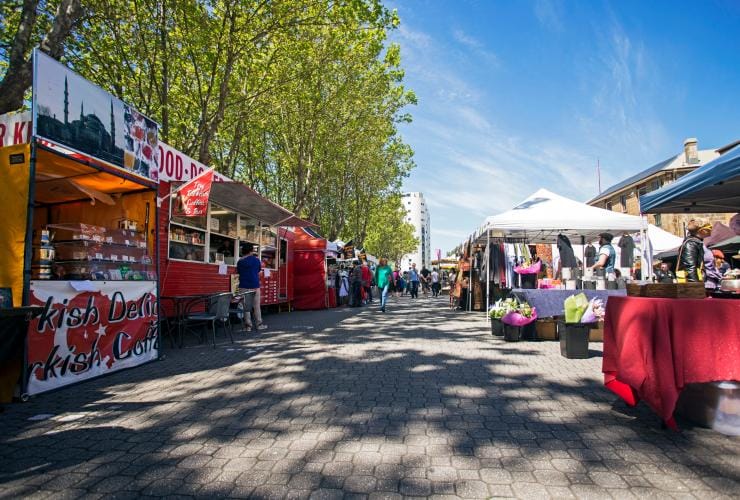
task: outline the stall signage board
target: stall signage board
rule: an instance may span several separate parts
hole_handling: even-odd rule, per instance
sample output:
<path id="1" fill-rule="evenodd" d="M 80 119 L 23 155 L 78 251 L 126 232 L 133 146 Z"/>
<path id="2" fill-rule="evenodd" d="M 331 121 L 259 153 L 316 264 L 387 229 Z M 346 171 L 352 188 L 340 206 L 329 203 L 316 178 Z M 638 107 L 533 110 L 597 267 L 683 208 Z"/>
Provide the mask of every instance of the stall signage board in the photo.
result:
<path id="1" fill-rule="evenodd" d="M 203 216 L 207 214 L 209 198 L 215 170 L 211 169 L 184 184 L 178 189 L 176 203 L 173 209 L 173 214 L 180 216 L 190 217 L 195 216 Z M 218 232 L 218 223 L 214 229 Z M 211 219 L 212 225 L 214 219 Z"/>
<path id="2" fill-rule="evenodd" d="M 30 112 L 24 112 L 22 113 L 11 113 L 0 115 L 0 147 L 30 143 L 30 139 L 32 132 L 32 121 Z"/>
<path id="3" fill-rule="evenodd" d="M 48 391 L 122 369 L 133 367 L 157 358 L 160 345 L 157 327 L 157 284 L 153 281 L 140 281 L 122 282 L 108 281 L 78 282 L 86 286 L 71 286 L 77 282 L 61 281 L 32 281 L 30 305 L 42 307 L 42 313 L 30 322 L 27 340 L 27 393 L 31 395 Z"/>
<path id="4" fill-rule="evenodd" d="M 62 64 L 40 51 L 34 50 L 33 95 L 32 103 L 34 136 L 44 139 L 105 162 L 127 172 L 149 180 L 157 180 L 159 171 L 158 124 L 135 109 L 75 73 Z"/>
<path id="5" fill-rule="evenodd" d="M 170 146 L 160 140 L 159 145 L 159 167 L 158 178 L 160 181 L 175 182 L 181 182 L 190 180 L 206 171 L 209 167 Z M 214 182 L 228 182 L 232 180 L 217 172 L 214 172 Z"/>

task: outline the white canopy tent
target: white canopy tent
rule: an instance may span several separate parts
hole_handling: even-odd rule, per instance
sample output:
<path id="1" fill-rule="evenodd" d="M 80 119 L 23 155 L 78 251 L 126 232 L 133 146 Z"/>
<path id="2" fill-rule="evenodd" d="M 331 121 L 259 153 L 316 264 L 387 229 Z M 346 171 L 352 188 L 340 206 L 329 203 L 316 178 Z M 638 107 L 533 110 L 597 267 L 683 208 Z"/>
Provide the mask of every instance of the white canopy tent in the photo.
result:
<path id="1" fill-rule="evenodd" d="M 540 189 L 510 210 L 497 215 L 488 217 L 478 231 L 468 239 L 472 243 L 489 246 L 491 239 L 501 239 L 525 241 L 529 243 L 555 243 L 559 234 L 565 235 L 575 243 L 597 240 L 600 233 L 607 232 L 617 235 L 624 233 L 640 233 L 640 241 L 646 241 L 647 224 L 641 217 L 605 210 L 572 200 L 543 189 Z M 642 251 L 642 269 L 648 269 L 648 278 L 652 273 L 652 266 Z M 488 280 L 486 295 L 488 305 L 490 294 L 490 280 Z"/>
<path id="2" fill-rule="evenodd" d="M 544 189 L 540 189 L 509 211 L 487 218 L 475 236 L 476 243 L 484 243 L 489 236 L 495 238 L 525 239 L 532 243 L 554 243 L 559 234 L 564 234 L 575 242 L 579 240 L 592 241 L 598 239 L 598 235 L 603 232 L 609 232 L 615 235 L 626 232 L 633 233 L 645 230 L 646 226 L 640 217 L 619 213 L 590 206 L 561 196 Z"/>

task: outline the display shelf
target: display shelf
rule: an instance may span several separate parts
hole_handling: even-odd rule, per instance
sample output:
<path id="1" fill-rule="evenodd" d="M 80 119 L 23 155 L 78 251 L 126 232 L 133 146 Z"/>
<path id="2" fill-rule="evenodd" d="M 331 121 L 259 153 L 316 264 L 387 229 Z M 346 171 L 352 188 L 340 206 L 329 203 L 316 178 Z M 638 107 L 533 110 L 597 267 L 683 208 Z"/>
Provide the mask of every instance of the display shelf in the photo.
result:
<path id="1" fill-rule="evenodd" d="M 206 233 L 207 231 L 206 229 L 199 227 L 186 224 L 174 220 L 170 220 L 170 225 L 174 225 L 189 229 L 195 231 L 202 233 Z"/>
<path id="2" fill-rule="evenodd" d="M 189 245 L 203 247 L 207 246 L 203 243 L 197 243 L 172 239 L 170 237 L 170 243 L 177 243 L 185 245 Z"/>
<path id="3" fill-rule="evenodd" d="M 99 245 L 112 246 L 141 249 L 145 248 L 145 246 L 129 244 L 94 240 L 56 240 L 52 242 L 53 245 L 66 244 L 84 244 Z"/>

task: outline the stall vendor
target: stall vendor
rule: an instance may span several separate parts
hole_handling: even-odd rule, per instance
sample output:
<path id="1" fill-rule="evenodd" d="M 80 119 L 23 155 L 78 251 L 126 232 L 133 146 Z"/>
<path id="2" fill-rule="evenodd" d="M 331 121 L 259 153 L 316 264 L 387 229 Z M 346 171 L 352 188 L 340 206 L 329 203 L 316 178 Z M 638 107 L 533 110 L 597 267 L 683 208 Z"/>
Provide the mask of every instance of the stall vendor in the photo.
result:
<path id="1" fill-rule="evenodd" d="M 616 252 L 611 243 L 613 236 L 611 233 L 604 232 L 599 235 L 599 241 L 600 247 L 598 255 L 598 259 L 592 267 L 594 270 L 603 268 L 605 271 L 607 279 L 614 280 L 616 277 L 614 272 L 615 268 Z"/>

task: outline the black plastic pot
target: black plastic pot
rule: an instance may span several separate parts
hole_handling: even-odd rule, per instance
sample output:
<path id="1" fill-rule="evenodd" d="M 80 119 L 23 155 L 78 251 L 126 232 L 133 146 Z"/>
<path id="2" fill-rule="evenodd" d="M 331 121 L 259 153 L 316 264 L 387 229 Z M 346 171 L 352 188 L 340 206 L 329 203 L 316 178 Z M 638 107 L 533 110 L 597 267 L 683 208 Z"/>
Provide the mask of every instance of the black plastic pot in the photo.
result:
<path id="1" fill-rule="evenodd" d="M 585 359 L 589 357 L 588 342 L 589 334 L 589 330 L 594 327 L 594 324 L 588 323 L 572 323 L 558 322 L 561 355 L 570 359 Z"/>
<path id="2" fill-rule="evenodd" d="M 504 339 L 509 342 L 517 342 L 521 340 L 522 336 L 522 327 L 505 324 L 503 324 L 503 331 Z"/>
<path id="3" fill-rule="evenodd" d="M 504 325 L 500 319 L 493 319 L 492 317 L 491 322 L 491 331 L 492 335 L 497 336 L 503 336 L 504 334 Z"/>

